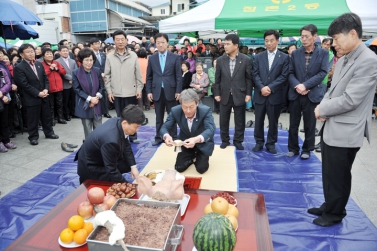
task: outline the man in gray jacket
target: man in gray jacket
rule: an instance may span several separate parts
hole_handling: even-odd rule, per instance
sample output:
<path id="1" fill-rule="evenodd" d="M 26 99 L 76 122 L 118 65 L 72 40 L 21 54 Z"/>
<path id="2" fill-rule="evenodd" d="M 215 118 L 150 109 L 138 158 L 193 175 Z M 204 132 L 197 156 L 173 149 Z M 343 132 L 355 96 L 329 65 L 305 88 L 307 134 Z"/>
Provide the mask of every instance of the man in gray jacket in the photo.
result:
<path id="1" fill-rule="evenodd" d="M 109 101 L 114 104 L 117 115 L 119 118 L 123 109 L 130 104 L 137 105 L 137 99 L 141 97 L 144 84 L 143 85 L 142 77 L 137 55 L 127 47 L 128 40 L 125 32 L 121 30 L 117 30 L 112 35 L 116 47 L 114 52 L 107 55 L 105 67 L 105 85 Z M 131 142 L 138 144 L 137 135 L 136 132 L 134 135 L 130 135 L 129 138 Z"/>
<path id="2" fill-rule="evenodd" d="M 75 106 L 75 94 L 72 88 L 72 73 L 77 67 L 77 66 L 76 62 L 69 57 L 69 49 L 67 46 L 63 45 L 59 47 L 59 52 L 60 56 L 57 60 L 64 68 L 66 70 L 66 74 L 63 78 L 63 112 L 64 118 L 67 122 L 71 120 L 71 114 L 73 115 L 74 114 Z"/>

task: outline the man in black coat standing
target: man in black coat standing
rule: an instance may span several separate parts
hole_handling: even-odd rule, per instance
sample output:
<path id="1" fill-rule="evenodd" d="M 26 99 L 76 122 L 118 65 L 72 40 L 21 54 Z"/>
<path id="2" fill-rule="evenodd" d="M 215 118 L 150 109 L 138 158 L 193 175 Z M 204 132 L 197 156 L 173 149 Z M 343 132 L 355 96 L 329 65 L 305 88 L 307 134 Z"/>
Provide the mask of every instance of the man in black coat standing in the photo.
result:
<path id="1" fill-rule="evenodd" d="M 255 85 L 254 99 L 255 105 L 255 123 L 254 136 L 256 143 L 255 147 L 252 150 L 256 152 L 263 149 L 264 139 L 264 121 L 267 113 L 269 124 L 266 146 L 267 151 L 273 154 L 277 153 L 275 146 L 278 136 L 278 121 L 283 101 L 283 85 L 288 78 L 289 68 L 289 56 L 276 48 L 279 42 L 279 33 L 275 30 L 267 30 L 264 34 L 265 45 L 267 50 L 256 55 L 253 66 L 253 77 Z"/>
<path id="2" fill-rule="evenodd" d="M 27 123 L 30 145 L 38 145 L 39 134 L 38 127 L 39 120 L 41 121 L 42 127 L 46 138 L 57 139 L 60 137 L 54 133 L 52 126 L 51 112 L 48 99 L 49 82 L 43 66 L 39 61 L 35 61 L 35 48 L 30 44 L 23 44 L 19 49 L 19 53 L 23 59 L 14 69 L 14 77 L 16 85 L 20 88 L 24 98 L 23 103 L 27 109 Z"/>
<path id="3" fill-rule="evenodd" d="M 133 178 L 137 178 L 139 174 L 133 152 L 129 141 L 128 136 L 136 133 L 141 125 L 145 120 L 145 116 L 142 110 L 134 105 L 129 105 L 123 109 L 120 117 L 110 119 L 90 133 L 88 137 L 77 153 L 75 158 L 78 162 L 77 172 L 80 177 L 80 184 L 88 179 L 117 182 L 125 182 L 125 178 L 121 174 L 131 172 Z"/>
<path id="4" fill-rule="evenodd" d="M 230 116 L 233 108 L 234 112 L 235 132 L 233 140 L 234 146 L 239 150 L 244 150 L 242 143 L 244 139 L 245 121 L 245 104 L 251 100 L 252 86 L 252 78 L 251 74 L 252 68 L 251 61 L 249 57 L 239 52 L 239 37 L 234 34 L 230 34 L 225 37 L 225 42 L 224 47 L 226 54 L 218 58 L 217 61 L 215 77 L 214 94 L 216 101 L 220 103 L 220 131 L 222 143 L 221 143 L 220 148 L 224 149 L 230 144 L 229 127 Z"/>

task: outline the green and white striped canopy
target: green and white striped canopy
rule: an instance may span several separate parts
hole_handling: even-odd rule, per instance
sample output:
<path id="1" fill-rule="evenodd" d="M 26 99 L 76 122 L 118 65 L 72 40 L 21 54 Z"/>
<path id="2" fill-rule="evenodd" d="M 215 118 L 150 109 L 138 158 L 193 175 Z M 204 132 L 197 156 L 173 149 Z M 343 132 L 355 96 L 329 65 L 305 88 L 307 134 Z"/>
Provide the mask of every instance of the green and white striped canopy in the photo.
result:
<path id="1" fill-rule="evenodd" d="M 300 28 L 308 24 L 315 24 L 318 29 L 318 33 L 325 35 L 330 24 L 334 19 L 344 13 L 353 12 L 360 16 L 363 24 L 363 35 L 377 35 L 377 0 L 210 0 L 193 9 L 173 17 L 163 20 L 159 22 L 159 31 L 165 33 L 180 33 L 199 32 L 199 34 L 208 34 L 237 32 L 240 37 L 263 37 L 264 32 L 269 29 L 279 30 L 282 36 L 298 36 Z"/>

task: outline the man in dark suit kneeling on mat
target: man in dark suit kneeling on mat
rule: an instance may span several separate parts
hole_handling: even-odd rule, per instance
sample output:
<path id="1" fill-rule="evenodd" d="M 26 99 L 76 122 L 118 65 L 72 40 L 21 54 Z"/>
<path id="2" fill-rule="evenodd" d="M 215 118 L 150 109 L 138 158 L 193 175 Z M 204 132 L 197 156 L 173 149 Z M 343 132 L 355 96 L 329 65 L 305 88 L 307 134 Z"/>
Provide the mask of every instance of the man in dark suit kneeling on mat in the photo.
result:
<path id="1" fill-rule="evenodd" d="M 181 105 L 173 107 L 166 121 L 161 127 L 160 134 L 163 138 L 166 145 L 170 147 L 174 145 L 173 138 L 168 133 L 175 124 L 179 124 L 180 132 L 178 138 L 183 141 L 182 151 L 178 153 L 176 161 L 175 168 L 178 172 L 184 172 L 190 165 L 194 163 L 196 170 L 202 174 L 208 170 L 209 166 L 209 158 L 212 154 L 214 149 L 214 139 L 213 139 L 216 127 L 214 121 L 211 109 L 205 105 L 199 104 L 199 98 L 196 92 L 191 89 L 188 89 L 181 92 L 179 100 Z M 192 161 L 196 159 L 195 163 Z"/>

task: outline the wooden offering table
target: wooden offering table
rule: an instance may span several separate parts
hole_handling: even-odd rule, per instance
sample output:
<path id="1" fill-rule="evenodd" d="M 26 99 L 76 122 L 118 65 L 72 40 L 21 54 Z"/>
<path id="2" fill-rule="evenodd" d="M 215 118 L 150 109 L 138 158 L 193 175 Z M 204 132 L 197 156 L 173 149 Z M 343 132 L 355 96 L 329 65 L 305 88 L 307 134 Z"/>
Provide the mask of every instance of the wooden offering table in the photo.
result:
<path id="1" fill-rule="evenodd" d="M 62 247 L 58 243 L 58 239 L 61 231 L 67 227 L 67 223 L 69 218 L 77 213 L 77 208 L 79 204 L 87 199 L 87 190 L 93 187 L 102 187 L 105 191 L 114 183 L 89 180 L 81 185 L 15 241 L 5 250 L 30 251 L 56 251 L 58 250 L 85 251 L 89 250 L 86 244 L 80 247 L 70 249 Z M 272 242 L 266 209 L 263 195 L 259 194 L 228 192 L 237 199 L 237 207 L 239 210 L 237 237 L 237 241 L 235 251 L 254 251 L 252 250 L 266 251 L 273 250 Z M 209 202 L 211 195 L 215 195 L 217 191 L 190 189 L 185 189 L 185 193 L 191 196 L 185 215 L 181 217 L 181 222 L 184 227 L 184 233 L 182 242 L 178 249 L 182 251 L 191 251 L 193 247 L 192 235 L 195 224 L 204 214 L 204 208 Z M 138 192 L 132 199 L 140 198 Z"/>

